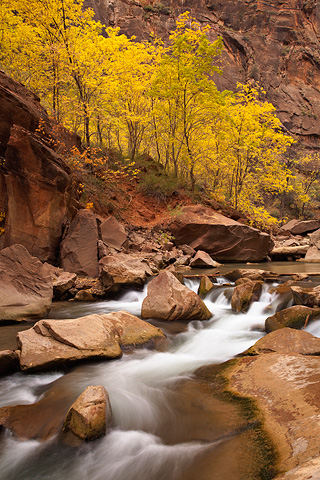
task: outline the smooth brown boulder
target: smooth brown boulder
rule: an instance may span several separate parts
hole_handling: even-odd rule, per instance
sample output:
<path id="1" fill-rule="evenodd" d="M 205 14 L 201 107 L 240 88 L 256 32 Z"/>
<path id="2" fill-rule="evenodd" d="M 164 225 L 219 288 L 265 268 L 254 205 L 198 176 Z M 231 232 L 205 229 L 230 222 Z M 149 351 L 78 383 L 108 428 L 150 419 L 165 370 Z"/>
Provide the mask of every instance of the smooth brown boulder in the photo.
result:
<path id="1" fill-rule="evenodd" d="M 67 271 L 81 275 L 96 277 L 98 276 L 98 227 L 95 214 L 89 209 L 83 209 L 78 212 L 71 224 L 60 246 L 60 263 L 62 268 Z"/>
<path id="2" fill-rule="evenodd" d="M 248 311 L 252 303 L 259 300 L 262 291 L 262 287 L 263 283 L 260 281 L 254 281 L 248 280 L 243 283 L 235 287 L 232 295 L 231 302 L 231 306 L 233 311 L 238 312 L 242 312 L 244 313 Z"/>
<path id="3" fill-rule="evenodd" d="M 290 354 L 313 355 L 320 355 L 320 339 L 305 331 L 303 331 L 285 327 L 267 334 L 256 342 L 253 346 L 243 353 L 243 355 L 259 355 L 273 352 Z"/>
<path id="4" fill-rule="evenodd" d="M 185 286 L 181 284 L 177 278 L 169 271 L 162 272 L 148 284 L 148 292 L 147 297 L 143 301 L 141 313 L 142 318 L 155 318 L 170 321 L 199 319 L 198 320 L 208 320 L 212 315 L 198 295 Z"/>
<path id="5" fill-rule="evenodd" d="M 165 335 L 161 330 L 124 311 L 105 314 L 93 314 L 76 319 L 60 320 L 42 320 L 38 322 L 30 329 L 18 333 L 18 343 L 21 351 L 20 358 L 20 366 L 22 370 L 38 370 L 68 366 L 77 362 L 89 359 L 109 359 L 121 357 L 122 351 L 141 347 L 154 348 L 161 347 L 165 341 Z"/>
<path id="6" fill-rule="evenodd" d="M 63 425 L 63 432 L 71 432 L 82 440 L 90 441 L 102 436 L 105 435 L 107 428 L 111 426 L 112 414 L 108 393 L 103 386 L 88 386 L 84 392 L 79 396 L 69 409 Z"/>
<path id="7" fill-rule="evenodd" d="M 209 208 L 198 206 L 187 206 L 182 208 L 182 216 L 171 223 L 170 228 L 172 235 L 174 236 L 176 245 L 188 244 L 193 248 L 197 250 L 202 250 L 208 253 L 218 262 L 258 262 L 263 260 L 267 257 L 273 246 L 273 242 L 269 234 L 263 233 L 258 230 L 242 224 L 213 211 Z"/>
<path id="8" fill-rule="evenodd" d="M 215 268 L 219 266 L 220 264 L 212 259 L 210 255 L 204 251 L 198 250 L 196 254 L 192 259 L 190 262 L 190 267 L 195 268 Z"/>
<path id="9" fill-rule="evenodd" d="M 267 318 L 265 322 L 265 329 L 267 333 L 283 328 L 288 327 L 295 329 L 300 329 L 304 327 L 308 322 L 320 316 L 320 309 L 315 307 L 315 309 L 301 305 L 295 305 L 285 309 L 278 312 L 274 315 Z"/>
<path id="10" fill-rule="evenodd" d="M 37 258 L 31 256 L 23 245 L 14 245 L 0 251 L 0 320 L 7 320 L 22 321 L 24 320 L 42 318 L 46 316 L 51 306 L 53 291 L 51 277 L 46 268 Z"/>
<path id="11" fill-rule="evenodd" d="M 101 222 L 100 226 L 101 238 L 102 242 L 107 246 L 115 249 L 120 251 L 123 246 L 127 240 L 127 235 L 124 227 L 118 221 L 115 217 L 111 216 Z"/>
<path id="12" fill-rule="evenodd" d="M 99 276 L 102 283 L 105 288 L 118 287 L 130 285 L 142 286 L 146 281 L 148 277 L 154 275 L 147 261 L 143 257 L 129 254 L 125 254 L 119 253 L 120 254 L 109 255 L 102 258 L 99 263 L 100 274 Z"/>

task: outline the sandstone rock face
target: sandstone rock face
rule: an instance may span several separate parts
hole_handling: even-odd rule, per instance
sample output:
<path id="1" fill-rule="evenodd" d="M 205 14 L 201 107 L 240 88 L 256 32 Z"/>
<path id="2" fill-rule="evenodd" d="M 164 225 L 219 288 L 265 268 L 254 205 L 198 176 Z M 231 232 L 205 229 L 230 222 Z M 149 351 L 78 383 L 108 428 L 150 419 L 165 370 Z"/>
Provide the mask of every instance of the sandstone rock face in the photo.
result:
<path id="1" fill-rule="evenodd" d="M 319 229 L 309 235 L 310 241 L 310 246 L 308 250 L 307 251 L 305 258 L 306 261 L 320 261 L 320 229 Z"/>
<path id="2" fill-rule="evenodd" d="M 295 329 L 299 329 L 303 328 L 305 324 L 314 319 L 320 316 L 320 308 L 310 308 L 306 306 L 300 305 L 295 305 L 285 309 L 278 312 L 274 315 L 266 319 L 265 324 L 265 329 L 267 333 L 272 332 L 276 330 L 288 327 Z"/>
<path id="3" fill-rule="evenodd" d="M 265 429 L 276 447 L 278 455 L 278 469 L 283 472 L 294 468 L 313 457 L 319 455 L 320 440 L 320 426 L 316 420 L 320 406 L 320 368 L 319 357 L 293 354 L 270 353 L 266 355 L 250 356 L 239 359 L 226 371 L 226 375 L 229 380 L 229 387 L 232 393 L 248 397 L 254 401 L 263 416 Z"/>
<path id="4" fill-rule="evenodd" d="M 71 432 L 82 440 L 90 441 L 102 436 L 105 435 L 107 429 L 111 424 L 112 416 L 111 407 L 108 394 L 103 386 L 89 386 L 77 399 L 70 408 L 65 419 L 63 427 L 63 432 Z"/>
<path id="5" fill-rule="evenodd" d="M 243 283 L 235 287 L 232 295 L 231 304 L 233 311 L 238 312 L 247 312 L 252 303 L 259 300 L 262 290 L 262 281 L 254 281 L 248 280 Z"/>
<path id="6" fill-rule="evenodd" d="M 188 244 L 197 250 L 203 250 L 208 253 L 216 260 L 220 262 L 228 261 L 231 262 L 244 262 L 249 261 L 256 262 L 264 260 L 268 255 L 273 245 L 270 235 L 262 233 L 258 230 L 239 223 L 215 212 L 208 208 L 199 206 L 191 206 L 189 207 L 184 207 L 182 216 L 171 224 L 170 228 L 177 245 Z"/>
<path id="7" fill-rule="evenodd" d="M 118 27 L 129 36 L 136 35 L 139 40 L 149 38 L 150 32 L 154 32 L 158 35 L 167 38 L 170 31 L 174 29 L 177 16 L 187 10 L 201 23 L 209 23 L 213 40 L 218 35 L 222 36 L 225 46 L 223 57 L 223 77 L 216 76 L 215 80 L 219 88 L 235 90 L 237 82 L 245 83 L 257 81 L 266 91 L 267 99 L 275 105 L 280 119 L 284 126 L 291 134 L 295 135 L 305 144 L 312 147 L 319 145 L 320 129 L 318 119 L 320 115 L 318 38 L 320 31 L 320 26 L 317 1 L 313 0 L 301 2 L 297 0 L 272 1 L 267 3 L 252 1 L 248 2 L 229 0 L 200 0 L 193 2 L 164 1 L 159 8 L 147 9 L 148 5 L 132 1 L 120 0 L 109 1 L 87 0 L 87 5 L 95 9 L 98 19 L 110 26 Z"/>
<path id="8" fill-rule="evenodd" d="M 62 296 L 74 286 L 76 281 L 77 275 L 74 273 L 66 272 L 62 272 L 58 277 L 53 280 L 53 290 L 54 296 L 55 298 L 59 298 Z"/>
<path id="9" fill-rule="evenodd" d="M 42 318 L 46 316 L 51 306 L 53 290 L 51 277 L 47 270 L 37 258 L 31 256 L 23 245 L 14 245 L 0 251 L 0 269 L 1 273 L 0 284 L 0 320 L 11 320 L 20 321 L 35 318 Z"/>
<path id="10" fill-rule="evenodd" d="M 10 79 L 0 72 L 0 156 L 4 159 L 1 163 L 0 172 L 0 212 L 6 215 L 1 225 L 5 232 L 0 237 L 0 249 L 18 243 L 24 245 L 32 255 L 36 256 L 43 261 L 57 261 L 58 247 L 62 234 L 64 224 L 71 219 L 75 212 L 70 173 L 68 166 L 50 147 L 46 138 L 36 131 L 40 121 L 44 122 L 45 128 L 49 129 L 49 121 L 46 112 L 40 105 L 39 100 L 20 84 Z"/>
<path id="11" fill-rule="evenodd" d="M 150 282 L 148 286 L 148 295 L 143 301 L 141 314 L 142 318 L 155 318 L 170 321 L 199 319 L 197 320 L 205 320 L 210 318 L 211 314 L 203 302 L 198 295 L 180 283 L 171 272 L 165 271 L 160 273 L 157 277 Z"/>
<path id="12" fill-rule="evenodd" d="M 104 244 L 108 246 L 117 250 L 121 250 L 122 247 L 127 240 L 127 235 L 123 225 L 120 224 L 115 217 L 111 216 L 105 220 L 101 223 L 100 228 L 101 234 L 101 238 Z"/>
<path id="13" fill-rule="evenodd" d="M 256 355 L 274 352 L 280 353 L 308 355 L 320 355 L 320 339 L 305 331 L 296 330 L 291 328 L 281 328 L 283 329 L 273 331 L 259 340 L 249 349 L 243 355 Z"/>
<path id="14" fill-rule="evenodd" d="M 220 264 L 212 259 L 209 254 L 203 251 L 199 250 L 196 254 L 194 258 L 190 261 L 190 267 L 195 268 L 215 268 L 219 266 Z"/>
<path id="15" fill-rule="evenodd" d="M 95 314 L 71 320 L 42 320 L 36 323 L 33 328 L 18 333 L 18 343 L 21 351 L 20 358 L 20 366 L 22 370 L 38 370 L 67 365 L 87 359 L 105 358 L 109 359 L 121 357 L 122 353 L 122 348 L 126 350 L 143 346 L 153 348 L 159 346 L 165 342 L 165 334 L 159 329 L 126 312 L 119 312 L 99 315 Z"/>
<path id="16" fill-rule="evenodd" d="M 66 271 L 93 277 L 98 277 L 98 228 L 95 214 L 90 209 L 85 209 L 79 211 L 72 222 L 60 246 L 60 261 L 61 265 Z"/>
<path id="17" fill-rule="evenodd" d="M 117 286 L 133 285 L 142 286 L 146 281 L 147 277 L 152 275 L 153 273 L 148 263 L 140 256 L 119 253 L 119 254 L 104 256 L 99 262 L 100 278 L 104 287 L 109 288 Z"/>

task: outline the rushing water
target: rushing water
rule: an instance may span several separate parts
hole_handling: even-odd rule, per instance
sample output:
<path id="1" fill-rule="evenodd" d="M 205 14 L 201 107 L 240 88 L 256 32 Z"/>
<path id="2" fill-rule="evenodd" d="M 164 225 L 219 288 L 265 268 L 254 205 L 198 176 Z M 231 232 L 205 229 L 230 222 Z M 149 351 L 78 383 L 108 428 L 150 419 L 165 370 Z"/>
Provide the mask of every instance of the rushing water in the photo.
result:
<path id="1" fill-rule="evenodd" d="M 0 445 L 0 480 L 156 480 L 197 479 L 232 480 L 249 477 L 235 474 L 231 459 L 226 465 L 223 454 L 227 441 L 234 451 L 238 448 L 231 420 L 228 429 L 222 426 L 216 410 L 224 407 L 211 404 L 211 399 L 192 376 L 193 371 L 203 365 L 223 362 L 248 348 L 261 338 L 265 319 L 276 306 L 275 294 L 270 294 L 266 285 L 260 301 L 253 304 L 247 314 L 234 314 L 223 290 L 218 289 L 207 296 L 205 303 L 214 316 L 208 321 L 195 321 L 185 325 L 176 336 L 167 331 L 171 346 L 165 353 L 141 350 L 117 360 L 81 365 L 65 375 L 61 372 L 27 375 L 19 373 L 3 378 L 0 382 L 0 406 L 39 403 L 43 418 L 59 416 L 88 385 L 103 385 L 109 393 L 113 414 L 113 427 L 106 437 L 77 447 L 62 443 L 57 435 L 50 439 L 42 442 L 34 440 L 18 441 L 7 431 L 2 438 Z M 105 313 L 122 309 L 139 316 L 146 289 L 140 292 L 130 291 L 118 300 L 83 305 L 61 303 L 53 307 L 51 318 L 70 318 L 93 313 Z M 193 280 L 186 280 L 187 286 L 196 291 L 199 284 Z M 314 334 L 320 333 L 320 323 L 311 325 Z M 205 467 L 194 470 L 202 462 Z M 224 456 L 231 454 L 229 449 Z M 59 402 L 54 403 L 58 396 Z"/>

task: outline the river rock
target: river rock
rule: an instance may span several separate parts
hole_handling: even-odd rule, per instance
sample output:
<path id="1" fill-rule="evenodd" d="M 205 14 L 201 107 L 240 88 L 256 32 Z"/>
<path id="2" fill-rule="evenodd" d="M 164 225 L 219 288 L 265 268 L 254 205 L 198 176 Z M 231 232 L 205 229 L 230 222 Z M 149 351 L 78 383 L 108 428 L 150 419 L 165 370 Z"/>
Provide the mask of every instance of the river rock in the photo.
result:
<path id="1" fill-rule="evenodd" d="M 198 290 L 198 295 L 201 297 L 199 298 L 204 298 L 214 287 L 214 286 L 210 279 L 206 276 L 202 276 L 200 282 Z"/>
<path id="2" fill-rule="evenodd" d="M 77 277 L 78 276 L 74 273 L 66 272 L 63 271 L 58 277 L 54 278 L 53 283 L 53 290 L 54 298 L 57 299 L 61 298 L 61 297 L 73 287 L 74 287 Z"/>
<path id="3" fill-rule="evenodd" d="M 262 287 L 263 283 L 260 281 L 254 281 L 248 280 L 243 283 L 235 287 L 232 295 L 231 302 L 231 306 L 234 312 L 242 312 L 244 313 L 248 311 L 252 303 L 259 300 L 262 291 Z"/>
<path id="4" fill-rule="evenodd" d="M 123 246 L 127 240 L 127 235 L 124 227 L 118 221 L 114 216 L 110 216 L 101 223 L 100 228 L 101 235 L 101 239 L 106 246 L 114 249 L 120 251 Z"/>
<path id="5" fill-rule="evenodd" d="M 195 268 L 215 268 L 219 266 L 220 264 L 212 259 L 210 255 L 204 251 L 198 250 L 196 254 L 192 259 L 190 262 L 190 267 Z"/>
<path id="6" fill-rule="evenodd" d="M 109 359 L 121 357 L 122 351 L 142 347 L 152 348 L 161 347 L 165 341 L 165 335 L 161 330 L 124 311 L 105 314 L 94 314 L 75 319 L 57 320 L 42 320 L 38 322 L 30 329 L 18 333 L 18 342 L 20 350 L 20 366 L 22 370 L 39 370 L 66 366 L 86 359 Z"/>
<path id="7" fill-rule="evenodd" d="M 284 327 L 284 328 L 273 331 L 260 339 L 242 355 L 256 355 L 269 353 L 273 352 L 290 354 L 313 355 L 320 355 L 320 339 L 305 331 L 298 330 L 291 328 Z"/>
<path id="8" fill-rule="evenodd" d="M 305 288 L 297 286 L 291 286 L 291 290 L 293 295 L 294 301 L 295 304 L 300 305 L 304 305 L 310 307 L 320 306 L 320 285 L 318 285 L 318 286 L 310 288 Z"/>
<path id="9" fill-rule="evenodd" d="M 51 276 L 49 275 L 47 270 L 37 258 L 31 256 L 23 245 L 14 245 L 0 251 L 0 269 L 1 273 L 0 286 L 0 320 L 9 320 L 20 321 L 32 319 L 42 318 L 46 316 L 51 306 L 53 292 Z"/>
<path id="10" fill-rule="evenodd" d="M 2 350 L 4 351 L 0 351 L 0 375 L 5 375 L 13 372 L 19 369 L 19 356 L 17 352 L 16 351 L 8 350 Z"/>
<path id="11" fill-rule="evenodd" d="M 308 220 L 302 221 L 294 219 L 295 220 L 291 220 L 286 224 L 281 227 L 281 231 L 285 231 L 289 232 L 294 235 L 299 235 L 304 234 L 315 231 L 316 230 L 320 228 L 320 221 L 318 220 Z"/>
<path id="12" fill-rule="evenodd" d="M 289 259 L 296 260 L 294 259 L 304 258 L 308 251 L 309 247 L 308 245 L 300 245 L 298 246 L 282 246 L 274 248 L 270 253 L 270 256 L 272 260 L 283 260 L 285 261 Z"/>
<path id="13" fill-rule="evenodd" d="M 142 318 L 155 318 L 169 321 L 188 320 L 196 319 L 201 320 L 209 319 L 212 315 L 198 295 L 187 287 L 181 284 L 179 280 L 169 271 L 163 271 L 148 284 L 148 292 L 147 297 L 143 301 L 141 313 Z"/>
<path id="14" fill-rule="evenodd" d="M 108 393 L 103 386 L 99 385 L 100 386 L 89 386 L 76 400 L 69 409 L 63 425 L 63 432 L 71 432 L 82 440 L 90 441 L 102 436 L 105 435 L 107 428 L 111 426 L 112 414 Z"/>
<path id="15" fill-rule="evenodd" d="M 71 224 L 67 232 L 65 237 L 62 241 L 60 247 L 60 264 L 64 270 L 78 274 L 94 277 L 98 277 L 98 228 L 95 214 L 89 209 L 83 209 L 78 212 Z"/>
<path id="16" fill-rule="evenodd" d="M 104 287 L 108 289 L 109 288 L 120 287 L 129 285 L 136 286 L 142 286 L 146 281 L 148 277 L 154 275 L 148 263 L 143 257 L 127 254 L 120 253 L 113 255 L 109 255 L 101 259 L 99 263 L 100 274 L 99 277 Z"/>
<path id="17" fill-rule="evenodd" d="M 273 242 L 269 234 L 263 233 L 258 230 L 242 224 L 215 212 L 208 208 L 200 206 L 187 206 L 182 208 L 182 216 L 172 222 L 170 228 L 175 240 L 176 245 L 188 244 L 193 248 L 197 250 L 202 250 L 208 253 L 218 262 L 258 262 L 264 260 L 268 255 L 273 246 Z"/>
<path id="18" fill-rule="evenodd" d="M 94 298 L 92 294 L 87 290 L 79 290 L 74 297 L 75 302 L 76 301 L 83 302 L 93 302 L 94 300 Z"/>
<path id="19" fill-rule="evenodd" d="M 253 280 L 258 280 L 263 281 L 261 280 L 266 280 L 269 278 L 273 278 L 278 276 L 276 273 L 267 271 L 260 269 L 235 269 L 230 271 L 229 271 L 222 276 L 226 277 L 229 280 L 235 282 L 239 279 L 242 278 Z"/>
<path id="20" fill-rule="evenodd" d="M 305 324 L 314 319 L 320 316 L 320 308 L 310 308 L 306 306 L 300 305 L 295 305 L 285 309 L 278 312 L 274 315 L 267 318 L 265 322 L 265 329 L 267 333 L 283 328 L 288 327 L 295 329 L 299 329 L 303 328 Z"/>

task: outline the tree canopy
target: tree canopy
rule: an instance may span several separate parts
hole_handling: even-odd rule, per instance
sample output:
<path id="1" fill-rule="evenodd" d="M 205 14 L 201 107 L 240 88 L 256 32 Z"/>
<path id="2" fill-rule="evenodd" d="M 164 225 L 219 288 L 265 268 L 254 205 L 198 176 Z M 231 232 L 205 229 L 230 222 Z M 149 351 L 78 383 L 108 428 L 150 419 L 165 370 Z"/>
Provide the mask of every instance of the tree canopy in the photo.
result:
<path id="1" fill-rule="evenodd" d="M 0 6 L 0 65 L 4 70 L 38 94 L 51 115 L 73 132 L 80 134 L 86 147 L 117 148 L 130 165 L 140 153 L 148 153 L 156 159 L 165 171 L 171 171 L 176 177 L 188 181 L 193 191 L 198 183 L 205 185 L 213 197 L 230 203 L 233 207 L 242 210 L 263 221 L 271 221 L 263 206 L 264 195 L 288 193 L 292 187 L 292 174 L 281 158 L 294 139 L 284 133 L 273 106 L 264 100 L 262 89 L 251 85 L 238 85 L 237 92 L 219 91 L 215 82 L 216 76 L 222 74 L 220 58 L 224 43 L 220 37 L 212 39 L 209 25 L 200 25 L 186 12 L 180 16 L 166 44 L 154 37 L 148 42 L 139 42 L 120 33 L 118 28 L 107 28 L 95 20 L 93 10 L 83 8 L 83 0 L 31 0 L 27 2 L 3 0 Z"/>

